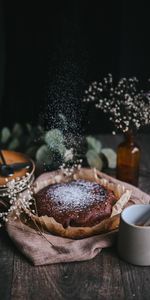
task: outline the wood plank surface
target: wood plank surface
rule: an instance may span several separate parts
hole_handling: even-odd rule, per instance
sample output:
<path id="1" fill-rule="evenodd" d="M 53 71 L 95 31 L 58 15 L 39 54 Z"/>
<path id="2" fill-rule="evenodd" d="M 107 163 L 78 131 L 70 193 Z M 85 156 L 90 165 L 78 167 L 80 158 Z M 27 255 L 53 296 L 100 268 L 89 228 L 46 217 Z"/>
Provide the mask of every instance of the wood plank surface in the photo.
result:
<path id="1" fill-rule="evenodd" d="M 14 252 L 14 246 L 13 246 L 11 241 L 10 240 L 7 236 L 5 231 L 2 228 L 0 231 L 0 300 L 10 299 L 11 291 L 11 287 L 13 275 L 13 270 Z"/>
<path id="2" fill-rule="evenodd" d="M 80 300 L 121 300 L 123 299 L 150 300 L 150 267 L 142 267 L 134 266 L 123 261 L 118 256 L 117 251 L 115 246 L 111 248 L 104 249 L 91 261 L 60 264 L 36 267 L 32 266 L 27 260 L 12 244 L 2 229 L 0 235 L 0 300 L 5 300 L 9 299 L 16 300 L 55 300 Z M 141 169 L 140 176 L 139 185 L 141 189 L 150 194 L 150 135 L 145 136 L 139 136 L 138 140 L 141 147 L 142 153 Z M 100 136 L 104 146 L 110 146 L 116 148 L 122 137 L 106 135 L 108 136 Z"/>

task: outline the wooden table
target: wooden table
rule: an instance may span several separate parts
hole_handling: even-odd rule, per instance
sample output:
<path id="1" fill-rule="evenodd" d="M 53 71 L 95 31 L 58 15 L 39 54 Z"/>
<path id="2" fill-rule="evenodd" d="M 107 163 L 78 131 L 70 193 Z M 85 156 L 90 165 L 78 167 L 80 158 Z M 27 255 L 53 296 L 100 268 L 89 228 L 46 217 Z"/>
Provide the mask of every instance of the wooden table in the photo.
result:
<path id="1" fill-rule="evenodd" d="M 7 236 L 3 229 L 0 233 L 0 300 L 12 299 L 23 300 L 35 299 L 46 300 L 53 299 L 57 300 L 61 299 L 82 300 L 110 299 L 118 300 L 127 299 L 146 300 L 150 300 L 150 267 L 142 267 L 134 266 L 125 262 L 118 258 L 117 252 L 115 246 L 113 248 L 105 249 L 93 259 L 90 261 L 60 264 L 37 267 L 32 266 L 27 260 L 15 247 Z M 139 139 L 142 151 L 142 159 L 139 185 L 145 192 L 150 193 L 150 135 L 142 135 Z M 117 136 L 115 137 L 109 135 L 105 136 L 100 136 L 104 146 L 112 146 L 116 147 L 121 138 Z"/>

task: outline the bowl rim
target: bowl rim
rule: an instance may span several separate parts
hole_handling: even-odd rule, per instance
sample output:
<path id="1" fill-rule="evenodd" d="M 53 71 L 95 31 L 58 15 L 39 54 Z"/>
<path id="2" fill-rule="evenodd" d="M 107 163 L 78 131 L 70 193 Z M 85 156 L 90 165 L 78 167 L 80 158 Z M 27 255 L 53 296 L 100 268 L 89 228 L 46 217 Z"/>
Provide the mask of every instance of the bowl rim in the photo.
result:
<path id="1" fill-rule="evenodd" d="M 132 210 L 136 209 L 137 207 L 141 208 L 139 207 L 146 207 L 146 206 L 150 208 L 150 203 L 148 204 L 134 204 L 127 207 L 123 209 L 123 211 L 121 213 L 120 217 L 123 222 L 127 225 L 134 228 L 141 230 L 150 230 L 150 226 L 146 225 L 145 226 L 143 225 L 137 225 L 130 222 L 125 219 L 124 215 L 126 212 L 126 211 L 131 209 Z"/>

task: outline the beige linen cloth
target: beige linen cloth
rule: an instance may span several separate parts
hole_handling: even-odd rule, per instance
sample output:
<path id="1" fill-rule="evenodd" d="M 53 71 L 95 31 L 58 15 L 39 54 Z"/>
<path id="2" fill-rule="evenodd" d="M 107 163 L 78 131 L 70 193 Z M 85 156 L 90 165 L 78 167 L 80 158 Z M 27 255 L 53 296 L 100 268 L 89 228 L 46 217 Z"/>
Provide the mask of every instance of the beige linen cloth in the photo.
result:
<path id="1" fill-rule="evenodd" d="M 10 237 L 20 251 L 35 265 L 43 265 L 64 262 L 80 261 L 89 260 L 96 256 L 103 248 L 110 247 L 113 243 L 115 239 L 117 230 L 110 232 L 106 234 L 101 234 L 90 237 L 77 240 L 56 236 L 49 233 L 42 233 L 35 230 L 29 227 L 20 221 L 10 218 L 6 224 L 6 229 Z M 105 174 L 101 173 L 103 177 L 110 181 L 114 183 L 120 183 L 124 185 L 127 189 L 131 189 L 132 191 L 131 199 L 132 203 L 150 203 L 150 195 L 143 192 L 139 189 L 128 184 L 119 181 Z"/>

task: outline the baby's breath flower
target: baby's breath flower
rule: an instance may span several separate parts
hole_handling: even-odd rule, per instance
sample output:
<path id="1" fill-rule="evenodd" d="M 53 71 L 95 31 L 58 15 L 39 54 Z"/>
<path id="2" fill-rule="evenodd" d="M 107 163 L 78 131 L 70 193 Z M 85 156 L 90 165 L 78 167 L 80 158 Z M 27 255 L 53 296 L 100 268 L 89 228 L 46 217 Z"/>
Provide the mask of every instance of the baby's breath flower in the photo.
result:
<path id="1" fill-rule="evenodd" d="M 142 126 L 150 124 L 150 92 L 144 93 L 143 90 L 138 91 L 138 85 L 139 81 L 136 77 L 128 78 L 121 78 L 116 85 L 114 83 L 113 78 L 111 74 L 107 74 L 109 75 L 103 79 L 102 82 L 93 82 L 89 87 L 85 94 L 83 101 L 86 102 L 93 102 L 96 108 L 101 109 L 104 113 L 109 114 L 109 120 L 113 122 L 116 128 L 123 132 L 125 132 L 130 129 L 134 130 L 138 130 Z M 115 131 L 112 133 L 115 134 Z"/>
<path id="2" fill-rule="evenodd" d="M 68 165 L 68 164 L 67 162 L 62 164 L 60 167 L 60 168 L 65 176 L 72 176 L 74 174 L 75 170 L 79 170 L 81 169 L 83 160 L 82 159 L 78 159 L 75 161 L 73 161 L 73 165 Z"/>
<path id="3" fill-rule="evenodd" d="M 24 211 L 22 210 L 30 210 L 30 207 L 32 203 L 31 201 L 33 193 L 31 185 L 32 183 L 33 182 L 29 183 L 30 179 L 30 174 L 25 174 L 27 175 L 22 178 L 21 177 L 19 182 L 18 179 L 18 177 L 16 180 L 12 179 L 11 181 L 6 181 L 6 188 L 7 192 L 5 194 L 5 198 L 6 196 L 10 199 L 9 202 L 9 207 L 7 211 L 3 212 L 0 213 L 0 223 L 3 222 L 7 222 L 8 220 L 7 215 L 11 212 L 15 213 L 14 214 L 14 219 L 19 218 L 20 214 Z M 21 193 L 26 187 L 27 189 L 27 197 L 26 197 Z"/>

